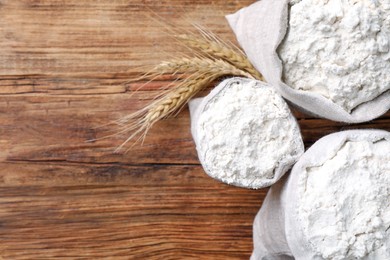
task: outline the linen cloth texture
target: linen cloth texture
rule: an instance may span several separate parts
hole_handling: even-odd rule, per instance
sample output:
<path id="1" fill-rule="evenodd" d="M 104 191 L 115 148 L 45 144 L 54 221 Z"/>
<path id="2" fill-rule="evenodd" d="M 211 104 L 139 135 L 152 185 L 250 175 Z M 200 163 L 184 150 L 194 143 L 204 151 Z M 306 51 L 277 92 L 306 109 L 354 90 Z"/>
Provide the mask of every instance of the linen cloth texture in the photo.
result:
<path id="1" fill-rule="evenodd" d="M 352 123 L 358 123 L 372 120 L 386 113 L 390 108 L 390 91 L 385 92 L 376 98 L 357 107 L 350 113 L 346 111 L 340 106 L 320 94 L 301 90 L 296 90 L 282 82 L 282 75 L 283 65 L 277 53 L 277 48 L 283 40 L 286 34 L 288 25 L 288 16 L 289 0 L 260 0 L 249 6 L 242 9 L 237 12 L 226 17 L 239 43 L 254 66 L 263 75 L 267 82 L 277 89 L 280 94 L 304 112 L 315 116 L 341 122 Z"/>

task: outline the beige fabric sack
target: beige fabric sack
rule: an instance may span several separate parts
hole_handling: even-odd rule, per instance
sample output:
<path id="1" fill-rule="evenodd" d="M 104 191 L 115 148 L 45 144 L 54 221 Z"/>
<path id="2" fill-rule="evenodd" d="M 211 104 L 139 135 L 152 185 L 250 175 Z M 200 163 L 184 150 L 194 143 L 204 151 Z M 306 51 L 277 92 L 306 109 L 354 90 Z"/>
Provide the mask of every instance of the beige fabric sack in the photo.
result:
<path id="1" fill-rule="evenodd" d="M 282 97 L 270 86 L 263 82 L 250 79 L 240 78 L 230 78 L 223 81 L 210 92 L 206 97 L 194 99 L 189 102 L 191 121 L 191 130 L 198 154 L 199 159 L 206 173 L 213 178 L 231 185 L 248 188 L 256 189 L 270 186 L 280 179 L 292 166 L 304 152 L 304 147 L 298 124 Z M 291 129 L 292 137 L 282 142 L 281 147 L 277 147 L 275 151 L 283 151 L 275 164 L 275 168 L 272 169 L 273 176 L 270 178 L 258 178 L 254 175 L 245 172 L 245 174 L 233 172 L 228 166 L 224 172 L 219 172 L 219 169 L 206 160 L 213 153 L 203 147 L 205 146 L 201 141 L 199 135 L 200 127 L 199 125 L 200 117 L 205 110 L 209 108 L 209 103 L 214 99 L 219 98 L 223 98 L 221 93 L 227 89 L 236 87 L 239 83 L 242 88 L 249 87 L 254 84 L 260 95 L 264 94 L 261 91 L 268 89 L 283 107 L 283 110 L 287 111 L 288 115 L 283 118 L 284 125 Z M 270 155 L 256 147 L 251 147 L 260 153 L 260 157 L 253 160 L 256 165 L 265 164 L 265 157 Z M 257 128 L 252 130 L 253 132 L 252 136 L 244 136 L 250 140 L 258 136 L 264 135 L 262 125 Z M 229 144 L 246 148 L 239 143 L 245 142 L 240 138 L 236 138 L 234 142 Z M 272 106 L 269 100 L 258 100 L 265 106 Z M 226 132 L 220 134 L 231 136 L 231 131 L 227 128 L 220 130 Z M 235 104 L 235 109 L 241 109 L 240 106 L 246 106 L 246 103 Z M 272 132 L 278 137 L 280 135 L 279 128 Z M 245 168 L 245 162 L 242 162 L 235 158 L 234 160 L 240 164 Z M 292 152 L 286 154 L 283 152 L 286 147 Z M 223 153 L 225 150 L 221 154 L 221 159 L 228 157 Z M 264 149 L 270 148 L 268 144 L 264 144 Z M 241 157 L 238 153 L 237 158 L 246 159 Z M 219 135 L 211 138 L 219 138 Z M 236 128 L 241 126 L 232 125 Z M 271 121 L 276 119 L 266 119 Z M 225 123 L 230 124 L 230 122 Z"/>
<path id="2" fill-rule="evenodd" d="M 253 226 L 253 233 L 254 249 L 251 260 L 276 260 L 295 259 L 300 260 L 323 259 L 314 253 L 304 235 L 304 232 L 299 223 L 299 218 L 297 209 L 299 204 L 298 187 L 301 174 L 309 167 L 320 165 L 329 159 L 343 146 L 346 141 L 354 141 L 367 140 L 374 143 L 383 139 L 390 141 L 390 133 L 382 130 L 350 130 L 336 133 L 323 137 L 310 148 L 305 153 L 293 167 L 290 174 L 271 187 L 261 208 L 255 218 Z"/>
<path id="3" fill-rule="evenodd" d="M 275 87 L 283 97 L 290 101 L 303 111 L 316 116 L 336 121 L 351 123 L 356 123 L 369 121 L 378 117 L 387 112 L 390 108 L 390 90 L 384 93 L 372 101 L 362 104 L 354 109 L 351 114 L 335 103 L 319 94 L 315 93 L 296 90 L 282 82 L 282 63 L 277 53 L 277 48 L 285 36 L 288 23 L 288 4 L 289 0 L 262 0 L 240 10 L 236 13 L 227 16 L 227 19 L 236 36 L 238 41 L 257 70 L 261 72 L 268 83 Z"/>

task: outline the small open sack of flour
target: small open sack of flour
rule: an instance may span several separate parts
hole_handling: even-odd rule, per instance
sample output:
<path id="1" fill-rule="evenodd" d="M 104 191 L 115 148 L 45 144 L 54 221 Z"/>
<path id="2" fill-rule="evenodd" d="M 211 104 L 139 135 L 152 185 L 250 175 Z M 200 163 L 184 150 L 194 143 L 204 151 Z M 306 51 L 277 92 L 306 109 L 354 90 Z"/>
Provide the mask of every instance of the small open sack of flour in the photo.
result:
<path id="1" fill-rule="evenodd" d="M 282 96 L 310 114 L 336 121 L 352 123 L 368 121 L 378 117 L 388 111 L 390 107 L 390 1 L 386 0 L 371 1 L 367 0 L 331 0 L 327 1 L 309 0 L 261 0 L 227 17 L 230 24 L 240 44 L 253 64 L 263 75 L 268 83 L 275 87 Z"/>
<path id="2" fill-rule="evenodd" d="M 285 101 L 271 86 L 259 81 L 241 78 L 231 78 L 224 81 L 214 88 L 208 96 L 190 101 L 191 129 L 200 161 L 206 173 L 210 176 L 223 182 L 237 186 L 256 189 L 269 186 L 276 182 L 297 160 L 304 153 L 304 148 L 298 125 Z"/>
<path id="3" fill-rule="evenodd" d="M 390 259 L 390 133 L 382 130 L 353 130 L 332 134 L 324 137 L 314 144 L 299 160 L 293 168 L 289 176 L 276 184 L 271 188 L 262 207 L 254 221 L 254 250 L 251 259 L 295 259 L 299 260 L 322 259 L 340 260 L 345 259 Z"/>

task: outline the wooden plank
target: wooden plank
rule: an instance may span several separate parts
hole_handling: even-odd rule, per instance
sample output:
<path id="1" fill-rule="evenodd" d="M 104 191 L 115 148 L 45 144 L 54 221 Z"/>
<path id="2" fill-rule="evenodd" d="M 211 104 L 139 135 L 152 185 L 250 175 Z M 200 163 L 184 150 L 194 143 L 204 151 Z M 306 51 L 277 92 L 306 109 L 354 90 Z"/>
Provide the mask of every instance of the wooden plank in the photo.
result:
<path id="1" fill-rule="evenodd" d="M 144 107 L 158 88 L 171 82 L 173 78 L 163 77 L 157 82 L 146 85 L 138 94 L 132 92 L 146 82 L 125 82 L 145 70 L 144 65 L 155 64 L 179 50 L 158 20 L 169 21 L 186 31 L 191 28 L 190 22 L 200 23 L 226 40 L 235 40 L 223 16 L 253 2 L 248 0 L 209 1 L 169 0 L 164 1 L 136 0 L 96 1 L 0 0 L 0 120 L 0 259 L 51 259 L 58 257 L 89 259 L 101 258 L 136 259 L 247 259 L 251 251 L 251 224 L 268 190 L 253 191 L 227 186 L 206 176 L 200 166 L 190 133 L 189 115 L 187 108 L 175 118 L 158 123 L 150 132 L 143 146 L 136 146 L 126 154 L 112 152 L 127 136 L 121 135 L 92 142 L 85 141 L 105 137 L 107 128 L 98 127 Z M 310 117 L 295 110 L 307 147 L 325 134 L 349 128 L 378 128 L 390 130 L 390 113 L 370 123 L 351 126 Z"/>
<path id="2" fill-rule="evenodd" d="M 246 6 L 251 1 L 158 1 L 73 1 L 10 1 L 0 1 L 0 89 L 0 141 L 2 145 L 0 175 L 0 257 L 7 259 L 51 259 L 58 257 L 86 259 L 107 258 L 130 259 L 156 259 L 201 258 L 228 259 L 247 258 L 251 250 L 251 222 L 267 191 L 250 191 L 224 185 L 207 177 L 199 166 L 189 129 L 188 110 L 181 113 L 178 118 L 163 122 L 152 129 L 144 145 L 136 147 L 128 154 L 114 154 L 112 150 L 124 140 L 125 135 L 90 143 L 85 140 L 103 137 L 106 133 L 97 127 L 135 111 L 146 104 L 154 90 L 172 80 L 167 78 L 156 84 L 145 86 L 144 91 L 134 95 L 130 92 L 144 83 L 125 84 L 126 80 L 143 71 L 142 66 L 157 63 L 173 51 L 172 40 L 154 19 L 169 20 L 185 29 L 190 27 L 188 21 L 199 22 L 228 39 L 234 39 L 222 15 Z"/>
<path id="3" fill-rule="evenodd" d="M 156 166 L 129 166 L 113 164 L 95 165 L 60 163 L 4 163 L 0 172 L 1 176 L 0 189 L 1 195 L 0 220 L 0 235 L 2 242 L 2 256 L 7 259 L 28 259 L 62 257 L 82 257 L 91 258 L 115 256 L 124 258 L 133 257 L 140 259 L 214 258 L 246 258 L 251 249 L 251 223 L 260 201 L 264 198 L 266 191 L 253 192 L 221 184 L 205 176 L 200 166 L 174 166 L 170 165 Z"/>
<path id="4" fill-rule="evenodd" d="M 221 36 L 233 40 L 232 34 L 223 16 L 235 11 L 241 7 L 249 4 L 253 1 L 208 1 L 204 0 L 190 1 L 175 0 L 163 1 L 128 0 L 104 1 L 85 0 L 81 1 L 74 0 L 64 1 L 36 0 L 2 0 L 0 8 L 0 34 L 3 39 L 0 43 L 2 57 L 1 70 L 3 75 L 56 74 L 67 75 L 88 75 L 95 77 L 100 74 L 111 74 L 126 73 L 132 67 L 143 66 L 147 64 L 154 64 L 168 53 L 177 51 L 177 47 L 172 45 L 172 39 L 162 27 L 161 21 L 169 21 L 185 30 L 191 28 L 190 23 L 200 23 Z"/>

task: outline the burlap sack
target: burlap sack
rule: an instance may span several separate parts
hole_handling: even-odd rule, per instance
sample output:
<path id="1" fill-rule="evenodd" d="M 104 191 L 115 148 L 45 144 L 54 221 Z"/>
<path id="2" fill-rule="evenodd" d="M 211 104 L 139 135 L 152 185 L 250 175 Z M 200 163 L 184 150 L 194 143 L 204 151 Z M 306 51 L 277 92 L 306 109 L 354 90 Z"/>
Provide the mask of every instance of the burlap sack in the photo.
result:
<path id="1" fill-rule="evenodd" d="M 204 160 L 205 156 L 199 148 L 199 140 L 197 132 L 197 124 L 199 120 L 199 117 L 205 108 L 209 101 L 213 99 L 217 95 L 226 87 L 229 87 L 229 85 L 236 84 L 237 81 L 243 84 L 254 80 L 242 78 L 230 78 L 223 81 L 210 92 L 206 97 L 202 98 L 197 98 L 190 101 L 189 104 L 191 120 L 191 131 L 196 147 L 198 154 L 199 159 L 206 173 L 213 178 L 226 183 L 236 186 L 240 187 L 257 189 L 270 186 L 279 180 L 292 166 L 299 158 L 303 154 L 304 150 L 303 142 L 300 134 L 298 126 L 295 133 L 295 135 L 300 137 L 296 142 L 297 149 L 295 150 L 293 158 L 285 159 L 278 162 L 279 163 L 278 167 L 274 169 L 274 175 L 272 179 L 265 178 L 258 183 L 261 183 L 257 186 L 246 186 L 240 181 L 229 183 L 224 179 L 214 175 L 210 173 L 205 164 Z M 267 84 L 260 81 L 256 81 L 258 85 L 267 88 L 271 87 Z M 261 158 L 259 158 L 259 163 L 261 163 Z M 292 119 L 295 120 L 292 115 L 291 116 Z"/>
<path id="2" fill-rule="evenodd" d="M 365 122 L 376 118 L 380 116 L 390 109 L 390 91 L 386 92 L 375 99 L 369 102 L 362 104 L 354 109 L 351 114 L 335 103 L 319 94 L 311 92 L 296 90 L 288 86 L 282 82 L 282 63 L 277 53 L 277 48 L 285 36 L 288 23 L 288 4 L 289 0 L 262 0 L 240 10 L 236 13 L 227 16 L 227 19 L 239 42 L 250 60 L 257 70 L 263 74 L 267 82 L 276 88 L 283 97 L 290 101 L 302 110 L 316 116 L 336 121 L 351 123 Z"/>
<path id="3" fill-rule="evenodd" d="M 329 135 L 320 139 L 304 154 L 294 166 L 289 176 L 283 179 L 272 187 L 267 195 L 262 207 L 254 220 L 253 230 L 254 244 L 254 250 L 251 259 L 256 260 L 269 260 L 300 259 L 305 260 L 318 259 L 322 259 L 314 253 L 305 237 L 299 221 L 298 210 L 299 205 L 298 186 L 300 175 L 305 172 L 306 168 L 320 165 L 334 156 L 337 151 L 343 146 L 346 141 L 351 141 L 368 140 L 374 142 L 384 139 L 390 141 L 390 133 L 382 130 L 350 130 Z"/>

